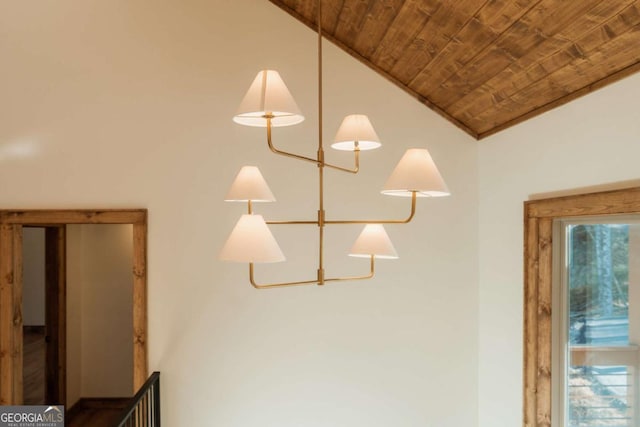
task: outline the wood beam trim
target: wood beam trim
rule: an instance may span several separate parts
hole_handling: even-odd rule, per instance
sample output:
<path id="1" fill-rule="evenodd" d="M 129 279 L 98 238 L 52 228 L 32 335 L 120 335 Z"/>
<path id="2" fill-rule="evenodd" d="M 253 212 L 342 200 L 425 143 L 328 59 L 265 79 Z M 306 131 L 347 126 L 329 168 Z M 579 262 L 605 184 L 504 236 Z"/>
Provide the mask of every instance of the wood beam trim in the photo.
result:
<path id="1" fill-rule="evenodd" d="M 133 391 L 135 394 L 148 378 L 148 351 L 147 344 L 148 340 L 147 291 L 147 261 L 146 257 L 147 249 L 147 228 L 146 224 L 133 224 L 133 319 L 133 329 L 134 333 L 133 342 L 133 362 L 134 366 Z"/>
<path id="2" fill-rule="evenodd" d="M 551 393 L 552 389 L 551 382 L 552 360 L 552 267 L 553 255 L 552 251 L 553 245 L 552 237 L 553 231 L 553 219 L 549 218 L 538 219 L 538 237 L 537 241 L 538 249 L 537 276 L 536 324 L 537 334 L 536 338 L 537 342 L 536 399 L 536 425 L 540 427 L 549 427 L 551 423 L 551 410 L 552 404 Z"/>
<path id="3" fill-rule="evenodd" d="M 68 210 L 0 210 L 0 222 L 7 224 L 51 225 L 60 224 L 137 224 L 146 222 L 146 210 L 138 209 L 126 209 L 120 210 L 116 209 L 96 210 Z"/>
<path id="4" fill-rule="evenodd" d="M 529 218 L 543 218 L 566 217 L 595 215 L 612 214 L 620 214 L 640 212 L 640 187 L 636 187 L 628 189 L 617 190 L 579 195 L 568 196 L 525 202 L 526 211 Z"/>
<path id="5" fill-rule="evenodd" d="M 12 260 L 14 238 L 13 233 L 13 226 L 5 224 L 0 224 L 0 405 L 11 405 L 15 403 L 14 388 L 14 368 L 12 355 L 13 351 L 13 308 L 14 304 L 13 297 L 13 286 L 14 282 L 13 269 L 13 258 Z"/>
<path id="6" fill-rule="evenodd" d="M 537 365 L 538 343 L 537 312 L 538 290 L 538 277 L 537 273 L 538 267 L 538 219 L 525 217 L 525 242 L 524 249 L 525 253 L 524 292 L 524 322 L 523 347 L 524 351 L 523 376 L 523 389 L 525 405 L 523 407 L 523 413 L 524 427 L 533 427 L 535 424 L 537 409 L 536 393 L 537 389 Z"/>

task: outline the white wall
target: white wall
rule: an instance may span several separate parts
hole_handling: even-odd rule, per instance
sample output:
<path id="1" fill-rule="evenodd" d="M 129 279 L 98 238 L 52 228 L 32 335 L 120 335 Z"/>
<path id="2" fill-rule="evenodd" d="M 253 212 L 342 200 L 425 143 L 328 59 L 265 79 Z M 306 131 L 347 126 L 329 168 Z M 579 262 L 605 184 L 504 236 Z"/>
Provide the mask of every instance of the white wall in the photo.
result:
<path id="1" fill-rule="evenodd" d="M 132 287 L 133 283 L 132 266 L 132 251 L 133 245 L 131 225 L 68 225 L 67 230 L 67 297 L 68 301 L 67 318 L 68 345 L 67 358 L 68 397 L 67 405 L 71 406 L 80 397 L 126 397 L 132 395 L 133 385 L 132 377 L 133 365 Z"/>
<path id="2" fill-rule="evenodd" d="M 480 143 L 479 160 L 480 194 L 479 377 L 479 420 L 482 427 L 512 427 L 522 423 L 522 322 L 523 298 L 523 202 L 533 196 L 539 198 L 548 193 L 576 192 L 585 187 L 594 187 L 599 190 L 640 185 L 640 122 L 638 118 L 638 100 L 640 96 L 640 75 L 636 75 L 491 137 Z"/>
<path id="3" fill-rule="evenodd" d="M 266 149 L 262 130 L 236 126 L 230 119 L 259 68 L 278 68 L 308 119 L 299 127 L 276 130 L 276 143 L 313 156 L 316 134 L 315 37 L 311 31 L 264 0 L 116 1 L 96 0 L 84 2 L 64 0 L 54 2 L 3 2 L 0 6 L 0 58 L 0 181 L 20 184 L 0 186 L 2 205 L 16 207 L 141 207 L 149 209 L 149 344 L 151 369 L 163 371 L 163 415 L 166 425 L 285 426 L 474 426 L 477 420 L 477 143 L 376 74 L 332 46 L 326 46 L 325 95 L 325 131 L 329 140 L 347 112 L 368 113 L 385 145 L 377 152 L 363 153 L 362 173 L 355 177 L 327 172 L 328 216 L 405 216 L 408 201 L 380 196 L 379 189 L 406 147 L 428 147 L 454 195 L 446 199 L 420 200 L 418 216 L 411 225 L 387 227 L 402 259 L 379 263 L 379 276 L 374 281 L 258 292 L 248 285 L 246 266 L 218 262 L 215 256 L 244 207 L 221 201 L 236 172 L 244 163 L 260 166 L 279 202 L 258 209 L 272 218 L 315 216 L 315 167 L 276 157 Z M 289 259 L 283 274 L 260 268 L 258 277 L 267 280 L 307 278 L 315 273 L 315 249 L 297 243 L 315 240 L 314 230 L 279 228 L 274 231 Z M 359 228 L 347 227 L 328 231 L 328 275 L 367 270 L 366 261 L 344 257 Z M 332 152 L 331 159 L 350 163 Z"/>
<path id="4" fill-rule="evenodd" d="M 44 228 L 31 228 L 25 227 L 23 230 L 23 302 L 22 312 L 24 325 L 41 326 L 45 325 L 45 232 Z"/>

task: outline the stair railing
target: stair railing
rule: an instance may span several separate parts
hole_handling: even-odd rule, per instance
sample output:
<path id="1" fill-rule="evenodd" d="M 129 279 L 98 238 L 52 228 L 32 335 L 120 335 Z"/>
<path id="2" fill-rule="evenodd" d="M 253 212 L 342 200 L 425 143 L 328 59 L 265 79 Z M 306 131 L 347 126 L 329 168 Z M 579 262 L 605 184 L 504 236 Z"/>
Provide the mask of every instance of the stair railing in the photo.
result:
<path id="1" fill-rule="evenodd" d="M 131 400 L 130 404 L 123 411 L 122 415 L 113 427 L 160 427 L 160 372 L 154 372 Z"/>

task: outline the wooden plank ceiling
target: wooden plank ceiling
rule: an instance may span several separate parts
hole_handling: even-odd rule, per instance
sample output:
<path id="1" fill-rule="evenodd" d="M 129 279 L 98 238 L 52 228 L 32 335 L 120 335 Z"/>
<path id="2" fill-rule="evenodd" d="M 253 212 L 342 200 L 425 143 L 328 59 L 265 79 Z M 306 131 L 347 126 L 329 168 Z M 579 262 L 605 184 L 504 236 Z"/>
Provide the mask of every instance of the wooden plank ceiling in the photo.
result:
<path id="1" fill-rule="evenodd" d="M 473 136 L 479 139 L 514 125 L 640 70 L 640 1 L 618 0 L 322 0 L 322 31 L 328 39 L 396 84 L 425 104 Z M 317 29 L 316 10 L 317 0 L 269 0 L 311 28 Z"/>

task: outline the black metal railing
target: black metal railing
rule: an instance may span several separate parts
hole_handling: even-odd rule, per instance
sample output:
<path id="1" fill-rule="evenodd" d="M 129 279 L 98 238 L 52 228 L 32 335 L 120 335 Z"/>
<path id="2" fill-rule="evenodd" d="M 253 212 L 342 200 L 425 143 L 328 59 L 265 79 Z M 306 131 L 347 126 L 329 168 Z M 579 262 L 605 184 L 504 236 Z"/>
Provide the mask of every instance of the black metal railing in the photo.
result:
<path id="1" fill-rule="evenodd" d="M 131 402 L 123 412 L 117 423 L 114 424 L 115 427 L 160 427 L 160 372 L 154 372 L 131 400 Z"/>

